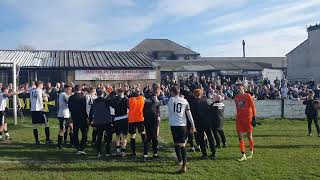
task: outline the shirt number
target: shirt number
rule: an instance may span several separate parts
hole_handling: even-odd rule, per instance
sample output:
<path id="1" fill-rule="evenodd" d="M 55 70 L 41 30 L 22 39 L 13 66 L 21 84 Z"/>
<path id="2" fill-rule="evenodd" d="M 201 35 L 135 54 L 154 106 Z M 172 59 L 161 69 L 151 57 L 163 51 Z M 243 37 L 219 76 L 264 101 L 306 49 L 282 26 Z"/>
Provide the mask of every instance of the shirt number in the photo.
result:
<path id="1" fill-rule="evenodd" d="M 37 98 L 37 92 L 32 92 L 32 96 L 33 98 Z"/>
<path id="2" fill-rule="evenodd" d="M 181 113 L 182 105 L 181 103 L 177 103 L 176 105 L 174 102 L 174 112 L 179 113 Z"/>

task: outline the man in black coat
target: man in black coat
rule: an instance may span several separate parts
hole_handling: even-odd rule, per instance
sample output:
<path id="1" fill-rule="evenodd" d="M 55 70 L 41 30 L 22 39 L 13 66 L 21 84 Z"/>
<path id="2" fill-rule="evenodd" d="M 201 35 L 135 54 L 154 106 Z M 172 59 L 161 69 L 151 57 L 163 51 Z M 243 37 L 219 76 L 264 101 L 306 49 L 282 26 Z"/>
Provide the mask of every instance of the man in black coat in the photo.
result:
<path id="1" fill-rule="evenodd" d="M 112 119 L 110 111 L 110 102 L 106 99 L 103 97 L 104 93 L 103 91 L 99 90 L 97 92 L 97 99 L 94 100 L 90 110 L 89 117 L 89 121 L 96 127 L 97 133 L 96 147 L 97 151 L 97 158 L 98 158 L 102 157 L 101 152 L 101 144 L 103 136 L 104 130 L 106 133 L 106 146 L 105 144 L 106 152 L 106 156 L 110 156 L 111 155 L 110 151 L 112 138 L 112 134 L 113 128 Z"/>
<path id="2" fill-rule="evenodd" d="M 194 91 L 196 87 L 191 85 L 188 88 L 186 85 L 182 84 L 179 85 L 181 85 L 180 89 L 181 88 L 180 92 L 189 103 L 190 107 L 190 108 L 192 115 L 196 114 L 195 108 L 196 110 L 195 103 L 195 98 L 193 92 Z M 187 143 L 190 145 L 190 149 L 187 151 L 191 152 L 200 151 L 200 143 L 199 143 L 197 138 L 194 138 L 195 134 L 198 132 L 193 133 L 189 131 L 191 127 L 190 121 L 187 121 L 188 133 L 188 139 Z M 195 139 L 196 143 L 196 147 L 194 144 L 194 139 Z"/>
<path id="3" fill-rule="evenodd" d="M 318 112 L 315 108 L 314 105 L 315 101 L 314 98 L 315 94 L 313 90 L 309 90 L 308 94 L 307 99 L 304 100 L 303 104 L 306 105 L 305 113 L 307 117 L 308 123 L 308 135 L 311 136 L 311 130 L 312 122 L 314 121 L 317 131 L 319 138 L 320 136 L 320 131 L 318 121 Z"/>
<path id="4" fill-rule="evenodd" d="M 214 159 L 216 158 L 216 151 L 214 141 L 212 128 L 212 124 L 210 120 L 210 112 L 209 105 L 206 98 L 203 97 L 203 93 L 201 89 L 197 89 L 194 91 L 195 97 L 195 109 L 196 113 L 194 114 L 193 115 L 196 128 L 197 129 L 196 138 L 200 144 L 200 148 L 202 153 L 202 157 L 203 159 L 207 159 L 208 157 L 206 149 L 206 143 L 204 139 L 205 135 L 206 134 L 212 154 L 211 153 L 211 158 Z"/>
<path id="5" fill-rule="evenodd" d="M 146 160 L 148 156 L 148 150 L 150 142 L 152 141 L 153 157 L 154 158 L 158 158 L 158 128 L 160 124 L 160 100 L 159 102 L 158 97 L 160 94 L 160 87 L 156 85 L 152 87 L 152 92 L 149 92 L 146 96 L 145 104 L 143 112 L 145 120 L 144 122 L 146 131 L 147 138 L 144 142 L 144 152 L 143 156 L 144 160 Z"/>
<path id="6" fill-rule="evenodd" d="M 77 149 L 78 150 L 77 154 L 80 155 L 84 155 L 88 154 L 85 151 L 85 147 L 87 143 L 87 135 L 89 126 L 87 110 L 86 109 L 87 105 L 86 100 L 86 98 L 82 92 L 82 87 L 76 84 L 75 89 L 75 93 L 71 96 L 69 98 L 68 103 L 68 107 L 70 111 L 71 115 L 71 119 L 73 120 L 73 126 L 74 145 Z M 80 129 L 82 136 L 80 144 L 79 145 L 79 140 L 78 135 Z"/>

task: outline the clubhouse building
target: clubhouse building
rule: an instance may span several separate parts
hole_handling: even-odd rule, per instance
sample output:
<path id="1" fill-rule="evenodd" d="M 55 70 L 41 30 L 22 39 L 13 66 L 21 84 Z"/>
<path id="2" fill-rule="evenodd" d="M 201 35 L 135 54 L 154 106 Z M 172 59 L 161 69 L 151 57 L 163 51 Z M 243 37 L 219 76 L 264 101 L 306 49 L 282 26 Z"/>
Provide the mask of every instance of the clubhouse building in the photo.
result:
<path id="1" fill-rule="evenodd" d="M 233 80 L 240 78 L 244 78 L 257 80 L 261 79 L 268 70 L 272 70 L 271 74 L 275 74 L 281 78 L 286 71 L 287 66 L 286 57 L 201 57 L 200 53 L 194 51 L 177 43 L 167 39 L 145 39 L 140 43 L 129 51 L 82 51 L 60 50 L 0 50 L 0 62 L 17 62 L 19 77 L 18 81 L 20 84 L 42 79 L 45 82 L 70 82 L 86 84 L 95 84 L 99 82 L 110 83 L 118 83 L 126 81 L 144 84 L 159 81 L 168 76 L 172 78 L 177 78 L 186 77 L 191 75 L 224 76 Z M 0 64 L 0 82 L 5 84 L 12 81 L 12 70 L 8 65 Z"/>

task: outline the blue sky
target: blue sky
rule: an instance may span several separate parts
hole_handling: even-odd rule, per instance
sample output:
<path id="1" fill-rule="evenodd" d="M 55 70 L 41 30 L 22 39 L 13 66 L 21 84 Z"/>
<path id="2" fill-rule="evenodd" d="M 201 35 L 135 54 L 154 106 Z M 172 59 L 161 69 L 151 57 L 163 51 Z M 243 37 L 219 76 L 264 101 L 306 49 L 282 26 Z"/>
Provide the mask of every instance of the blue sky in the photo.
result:
<path id="1" fill-rule="evenodd" d="M 30 45 L 38 49 L 109 50 L 129 50 L 145 38 L 167 38 L 189 47 L 205 56 L 242 56 L 241 43 L 242 39 L 246 40 L 247 56 L 283 56 L 307 38 L 306 26 L 320 23 L 320 0 L 0 0 L 0 49 L 14 49 L 22 45 Z"/>

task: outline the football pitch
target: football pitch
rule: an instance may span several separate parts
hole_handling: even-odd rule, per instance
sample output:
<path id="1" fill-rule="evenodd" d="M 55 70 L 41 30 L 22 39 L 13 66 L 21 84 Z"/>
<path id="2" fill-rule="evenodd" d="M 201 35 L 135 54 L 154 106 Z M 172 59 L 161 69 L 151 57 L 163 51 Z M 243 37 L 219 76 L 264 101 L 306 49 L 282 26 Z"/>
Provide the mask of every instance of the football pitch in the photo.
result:
<path id="1" fill-rule="evenodd" d="M 32 131 L 31 120 L 27 118 L 16 126 L 9 125 L 10 134 L 13 138 L 12 142 L 0 141 L 0 160 L 1 172 L 0 179 L 49 179 L 53 180 L 66 179 L 140 179 L 138 180 L 147 179 L 320 179 L 320 174 L 318 171 L 320 160 L 320 138 L 316 136 L 314 126 L 313 128 L 313 137 L 308 137 L 306 132 L 307 126 L 306 121 L 297 120 L 273 119 L 262 120 L 262 125 L 254 128 L 255 148 L 255 155 L 253 159 L 245 162 L 238 162 L 236 161 L 240 156 L 237 136 L 235 130 L 235 122 L 230 120 L 225 122 L 225 131 L 229 147 L 217 150 L 217 160 L 200 160 L 201 152 L 188 153 L 188 159 L 189 163 L 188 170 L 185 174 L 177 174 L 178 167 L 175 162 L 175 156 L 172 141 L 171 133 L 169 129 L 167 121 L 162 121 L 161 125 L 159 159 L 144 162 L 142 159 L 142 145 L 138 136 L 138 156 L 135 158 L 128 157 L 120 158 L 116 157 L 97 159 L 94 150 L 90 147 L 87 148 L 88 156 L 76 156 L 74 148 L 67 147 L 63 150 L 58 150 L 55 145 L 34 145 L 34 141 Z M 50 119 L 51 129 L 51 138 L 56 141 L 58 130 L 57 119 Z M 44 130 L 42 127 L 39 132 L 42 143 L 44 140 Z M 128 148 L 126 153 L 130 153 L 130 148 Z M 89 141 L 91 138 L 91 131 L 89 134 Z"/>

